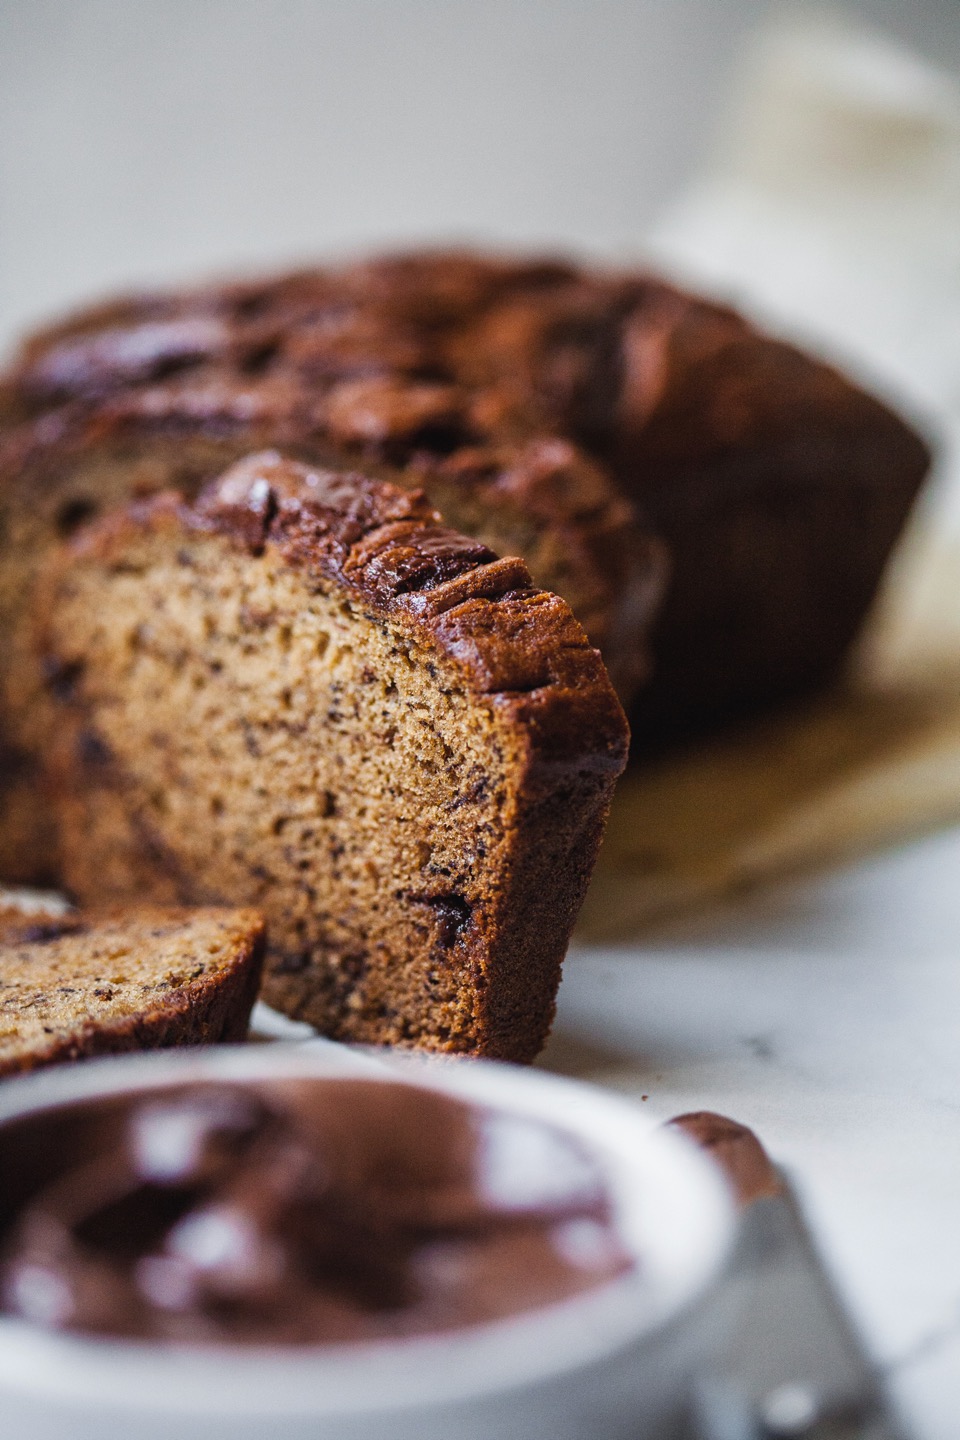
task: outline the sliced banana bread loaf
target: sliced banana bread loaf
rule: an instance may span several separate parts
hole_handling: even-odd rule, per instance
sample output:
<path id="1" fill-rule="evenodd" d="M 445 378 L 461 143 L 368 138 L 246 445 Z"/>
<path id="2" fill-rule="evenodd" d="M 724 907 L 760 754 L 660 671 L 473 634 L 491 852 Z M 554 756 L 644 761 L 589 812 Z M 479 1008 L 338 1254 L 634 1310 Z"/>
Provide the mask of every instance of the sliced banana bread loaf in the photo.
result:
<path id="1" fill-rule="evenodd" d="M 235 388 L 251 381 L 301 386 L 322 397 L 325 434 L 370 462 L 409 446 L 418 425 L 421 450 L 550 435 L 573 440 L 602 467 L 608 485 L 666 542 L 671 559 L 670 585 L 654 634 L 655 663 L 636 713 L 640 733 L 675 735 L 814 689 L 836 674 L 875 591 L 884 563 L 930 463 L 928 449 L 906 423 L 831 367 L 758 330 L 731 309 L 682 292 L 649 274 L 593 270 L 545 257 L 509 258 L 463 252 L 382 256 L 344 269 L 306 271 L 262 282 L 135 298 L 79 314 L 28 341 L 8 385 L 24 415 L 69 401 L 95 406 L 111 395 L 177 380 L 200 393 L 214 378 Z M 625 700 L 631 698 L 640 670 L 623 639 L 632 629 L 613 599 L 582 591 L 583 562 L 571 556 L 565 575 L 550 569 L 515 525 L 506 548 L 526 556 L 538 581 L 564 595 L 604 651 Z M 505 498 L 496 490 L 476 495 L 481 521 L 424 477 L 425 488 L 452 524 L 476 535 Z M 633 651 L 642 646 L 650 613 L 633 609 Z M 610 574 L 623 592 L 613 547 Z M 503 550 L 504 535 L 481 534 Z"/>
<path id="2" fill-rule="evenodd" d="M 58 1062 L 115 1052 L 244 1039 L 259 981 L 264 949 L 263 919 L 254 911 L 221 909 L 165 909 L 140 905 L 125 909 L 79 912 L 53 916 L 0 907 L 0 1077 Z"/>
<path id="3" fill-rule="evenodd" d="M 625 765 L 628 737 L 623 713 L 600 658 L 562 600 L 531 586 L 526 567 L 444 527 L 423 496 L 357 475 L 311 469 L 268 453 L 240 462 L 190 506 L 170 495 L 137 505 L 83 530 L 55 563 L 43 591 L 42 660 L 59 711 L 51 762 L 66 884 L 84 902 L 144 895 L 164 902 L 253 904 L 263 909 L 270 930 L 265 998 L 332 1035 L 526 1060 L 536 1055 L 550 1024 L 563 954 L 591 871 L 615 780 Z"/>
<path id="4" fill-rule="evenodd" d="M 0 642 L 8 651 L 0 716 L 0 873 L 20 880 L 57 866 L 36 810 L 33 759 L 43 730 L 23 637 L 33 573 L 52 537 L 121 499 L 173 486 L 189 496 L 228 463 L 255 448 L 277 445 L 312 464 L 357 467 L 427 493 L 448 523 L 502 553 L 523 555 L 537 583 L 564 596 L 603 653 L 620 695 L 629 705 L 640 744 L 674 738 L 816 689 L 837 675 L 930 461 L 926 446 L 900 418 L 831 368 L 762 333 L 729 309 L 686 295 L 652 276 L 590 270 L 552 259 L 427 252 L 383 257 L 337 270 L 309 270 L 260 281 L 123 299 L 78 314 L 30 338 L 0 388 L 9 434 L 0 449 Z M 3 815 L 18 816 L 16 837 L 5 840 Z M 667 556 L 669 579 L 660 617 L 656 617 Z M 650 625 L 655 664 L 647 682 Z"/>

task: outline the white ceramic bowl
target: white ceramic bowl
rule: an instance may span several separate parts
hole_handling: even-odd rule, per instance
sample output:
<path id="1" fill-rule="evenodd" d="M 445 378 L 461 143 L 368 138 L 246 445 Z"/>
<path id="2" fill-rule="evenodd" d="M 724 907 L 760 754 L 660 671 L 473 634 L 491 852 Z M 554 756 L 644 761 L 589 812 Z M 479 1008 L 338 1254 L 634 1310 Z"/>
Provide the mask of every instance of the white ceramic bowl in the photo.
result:
<path id="1" fill-rule="evenodd" d="M 714 1168 L 684 1139 L 657 1128 L 631 1103 L 604 1091 L 534 1071 L 487 1063 L 368 1058 L 339 1047 L 271 1046 L 151 1055 L 89 1062 L 6 1083 L 0 1089 L 0 1122 L 69 1101 L 195 1080 L 250 1080 L 360 1073 L 426 1087 L 557 1124 L 585 1140 L 600 1162 L 612 1195 L 620 1232 L 640 1262 L 636 1271 L 574 1299 L 498 1322 L 437 1336 L 297 1350 L 170 1347 L 46 1332 L 11 1316 L 0 1316 L 0 1409 L 4 1433 L 23 1440 L 294 1440 L 632 1440 L 668 1434 L 690 1377 L 704 1359 L 723 1310 L 722 1276 L 729 1259 L 734 1227 L 731 1201 Z"/>

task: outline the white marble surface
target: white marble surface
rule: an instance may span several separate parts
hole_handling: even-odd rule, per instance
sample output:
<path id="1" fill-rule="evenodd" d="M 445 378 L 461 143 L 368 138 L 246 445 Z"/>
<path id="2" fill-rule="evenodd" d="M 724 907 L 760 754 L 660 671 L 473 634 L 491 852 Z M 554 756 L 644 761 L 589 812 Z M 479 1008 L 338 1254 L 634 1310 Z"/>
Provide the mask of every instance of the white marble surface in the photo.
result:
<path id="1" fill-rule="evenodd" d="M 642 946 L 571 951 L 561 992 L 557 1034 L 545 1062 L 648 1097 L 645 1103 L 663 1119 L 688 1109 L 715 1108 L 754 1126 L 778 1160 L 790 1167 L 820 1242 L 873 1354 L 890 1368 L 893 1387 L 918 1438 L 948 1440 L 960 1432 L 960 967 L 960 828 L 851 868 L 795 880 L 646 936 Z"/>

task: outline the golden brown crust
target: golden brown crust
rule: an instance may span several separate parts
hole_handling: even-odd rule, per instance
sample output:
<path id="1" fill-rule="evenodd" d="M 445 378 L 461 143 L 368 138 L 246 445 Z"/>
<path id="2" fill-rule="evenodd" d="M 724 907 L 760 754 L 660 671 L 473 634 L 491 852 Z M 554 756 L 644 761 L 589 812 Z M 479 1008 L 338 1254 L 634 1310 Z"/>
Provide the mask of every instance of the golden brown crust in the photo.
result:
<path id="1" fill-rule="evenodd" d="M 169 493 L 114 512 L 80 531 L 68 548 L 75 555 L 108 561 L 123 549 L 133 531 L 171 524 L 226 533 L 256 554 L 269 543 L 294 564 L 322 575 L 382 615 L 408 615 L 453 659 L 470 672 L 472 688 L 480 695 L 498 695 L 525 714 L 537 733 L 537 764 L 551 767 L 568 757 L 577 768 L 620 773 L 626 761 L 624 720 L 599 655 L 561 598 L 535 588 L 525 563 L 519 558 L 499 559 L 491 550 L 448 528 L 421 492 L 409 492 L 357 473 L 314 469 L 267 451 L 245 458 L 202 492 L 192 507 Z"/>
<path id="2" fill-rule="evenodd" d="M 623 335 L 623 371 L 610 463 L 626 491 L 641 501 L 674 556 L 674 576 L 652 636 L 657 675 L 633 716 L 639 737 L 661 738 L 732 718 L 819 689 L 836 677 L 873 599 L 883 568 L 929 468 L 931 453 L 921 438 L 896 414 L 831 368 L 756 330 L 735 313 L 660 285 L 628 316 Z"/>
<path id="3" fill-rule="evenodd" d="M 255 911 L 136 908 L 72 912 L 57 916 L 30 914 L 11 908 L 0 910 L 0 1077 L 91 1056 L 172 1046 L 243 1040 L 260 979 L 265 939 L 262 917 Z"/>

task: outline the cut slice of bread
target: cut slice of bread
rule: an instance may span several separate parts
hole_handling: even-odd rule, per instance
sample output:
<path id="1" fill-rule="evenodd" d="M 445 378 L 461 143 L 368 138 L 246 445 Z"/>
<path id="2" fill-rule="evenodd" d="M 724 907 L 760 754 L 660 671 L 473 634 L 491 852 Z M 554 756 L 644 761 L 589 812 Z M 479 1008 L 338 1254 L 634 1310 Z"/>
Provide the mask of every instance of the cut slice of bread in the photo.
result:
<path id="1" fill-rule="evenodd" d="M 562 599 L 532 587 L 526 567 L 446 528 L 422 496 L 358 475 L 314 470 L 268 453 L 234 466 L 191 507 L 171 495 L 129 508 L 88 528 L 58 557 L 43 592 L 40 652 L 59 716 L 50 767 L 67 887 L 85 903 L 143 896 L 166 902 L 254 904 L 264 910 L 270 930 L 265 998 L 337 1037 L 525 1059 L 535 1056 L 549 1030 L 563 955 L 592 868 L 615 781 L 627 761 L 627 724 L 602 662 Z"/>
<path id="2" fill-rule="evenodd" d="M 212 908 L 188 910 L 138 906 L 127 909 L 52 914 L 28 913 L 13 907 L 0 907 L 0 1077 L 68 1060 L 117 1052 L 244 1039 L 258 986 L 264 950 L 264 923 L 256 911 Z"/>

